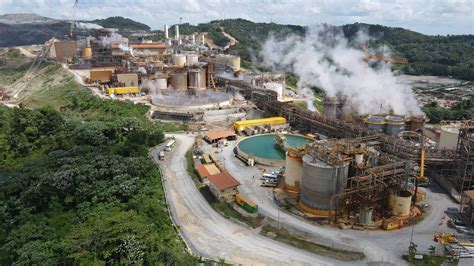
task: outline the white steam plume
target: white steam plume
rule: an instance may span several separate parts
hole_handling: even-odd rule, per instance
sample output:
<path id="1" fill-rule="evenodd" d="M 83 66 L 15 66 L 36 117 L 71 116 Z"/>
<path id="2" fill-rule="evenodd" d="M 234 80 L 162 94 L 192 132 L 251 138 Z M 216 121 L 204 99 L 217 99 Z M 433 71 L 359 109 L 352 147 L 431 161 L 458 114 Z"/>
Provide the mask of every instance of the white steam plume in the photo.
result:
<path id="1" fill-rule="evenodd" d="M 392 110 L 397 114 L 418 114 L 422 113 L 410 87 L 398 82 L 392 73 L 389 65 L 384 65 L 378 69 L 371 68 L 363 59 L 364 55 L 363 51 L 350 47 L 342 33 L 329 30 L 323 26 L 314 26 L 309 28 L 304 37 L 290 36 L 283 40 L 277 40 L 272 36 L 264 43 L 261 55 L 266 66 L 293 72 L 299 77 L 298 86 L 302 88 L 309 86 L 317 86 L 324 90 L 328 96 L 343 96 L 360 114 L 379 113 L 386 113 Z M 360 34 L 356 40 L 360 41 L 364 39 Z"/>
<path id="2" fill-rule="evenodd" d="M 317 112 L 316 108 L 314 106 L 314 92 L 310 89 L 308 87 L 304 87 L 301 89 L 299 89 L 301 96 L 302 94 L 305 98 L 306 103 L 307 105 L 307 109 L 310 111 L 315 112 L 315 111 Z"/>
<path id="3" fill-rule="evenodd" d="M 117 33 L 113 32 L 106 36 L 101 36 L 100 38 L 100 42 L 103 47 L 111 47 L 113 44 L 118 45 L 118 48 L 125 52 L 129 52 L 131 56 L 134 56 L 134 51 L 131 45 L 129 45 L 128 40 L 128 39 Z"/>
<path id="4" fill-rule="evenodd" d="M 158 91 L 156 81 L 150 80 L 144 80 L 146 81 L 142 82 L 141 87 L 140 85 L 141 90 L 146 91 L 150 94 L 154 95 L 155 94 L 159 93 L 159 89 Z"/>
<path id="5" fill-rule="evenodd" d="M 132 57 L 134 56 L 134 51 L 131 45 L 125 44 L 126 43 L 121 43 L 118 45 L 119 49 L 120 49 L 125 52 L 129 52 Z"/>
<path id="6" fill-rule="evenodd" d="M 100 42 L 103 47 L 109 47 L 113 44 L 128 44 L 128 38 L 126 38 L 119 34 L 114 32 L 113 32 L 105 36 L 101 36 L 100 38 Z"/>
<path id="7" fill-rule="evenodd" d="M 102 29 L 103 27 L 97 24 L 93 23 L 76 22 L 75 25 L 76 28 L 83 29 Z"/>

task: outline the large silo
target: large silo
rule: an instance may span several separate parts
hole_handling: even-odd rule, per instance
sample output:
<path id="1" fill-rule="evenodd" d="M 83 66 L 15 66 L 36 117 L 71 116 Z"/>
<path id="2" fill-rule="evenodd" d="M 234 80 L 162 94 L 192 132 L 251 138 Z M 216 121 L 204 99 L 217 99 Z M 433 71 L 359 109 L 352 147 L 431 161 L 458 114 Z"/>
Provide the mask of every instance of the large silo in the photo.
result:
<path id="1" fill-rule="evenodd" d="M 280 101 L 283 99 L 283 84 L 276 82 L 269 82 L 263 84 L 264 89 L 271 90 L 271 91 L 275 91 L 277 94 L 277 100 Z"/>
<path id="2" fill-rule="evenodd" d="M 303 166 L 301 157 L 289 152 L 286 153 L 285 164 L 285 183 L 284 181 L 285 186 L 288 190 L 295 191 L 300 191 L 300 186 L 302 178 L 302 172 Z"/>
<path id="3" fill-rule="evenodd" d="M 305 208 L 329 214 L 333 211 L 335 211 L 337 206 L 336 198 L 333 196 L 341 192 L 346 186 L 348 174 L 348 164 L 342 165 L 332 165 L 315 158 L 309 154 L 303 155 L 303 163 L 302 178 L 300 200 L 300 204 Z"/>
<path id="4" fill-rule="evenodd" d="M 369 130 L 371 130 L 382 133 L 385 129 L 385 117 L 383 116 L 373 115 L 369 115 L 366 119 L 365 121 Z"/>
<path id="5" fill-rule="evenodd" d="M 412 198 L 412 193 L 408 191 L 399 191 L 399 192 L 395 194 L 391 194 L 389 198 L 389 206 L 392 210 L 392 214 L 396 216 L 407 216 L 410 214 Z"/>
<path id="6" fill-rule="evenodd" d="M 424 128 L 424 125 L 426 118 L 424 115 L 416 115 L 418 116 L 413 116 L 409 118 L 408 129 L 408 130 L 412 131 L 416 131 Z"/>
<path id="7" fill-rule="evenodd" d="M 206 88 L 206 74 L 205 70 L 201 69 L 191 69 L 193 70 L 189 70 L 188 76 L 189 80 L 188 86 L 189 84 L 189 89 L 198 90 L 205 90 Z"/>
<path id="8" fill-rule="evenodd" d="M 167 88 L 167 80 L 164 78 L 158 78 L 160 79 L 156 79 L 156 89 L 159 90 L 166 90 Z"/>
<path id="9" fill-rule="evenodd" d="M 228 66 L 234 70 L 235 71 L 239 71 L 240 69 L 240 57 L 231 55 L 218 54 L 216 57 L 218 63 L 220 64 L 224 64 Z"/>
<path id="10" fill-rule="evenodd" d="M 438 143 L 438 148 L 440 149 L 455 150 L 457 149 L 458 140 L 459 136 L 459 125 L 453 125 L 449 126 L 442 126 L 441 128 L 440 139 Z"/>
<path id="11" fill-rule="evenodd" d="M 178 73 L 175 73 L 170 75 L 170 86 L 171 86 L 173 90 L 186 91 L 188 88 L 188 81 L 187 72 L 182 72 Z"/>
<path id="12" fill-rule="evenodd" d="M 336 118 L 337 114 L 337 109 L 340 102 L 339 102 L 337 97 L 330 97 L 328 96 L 323 99 L 323 106 L 324 106 L 323 110 L 323 114 L 328 117 L 335 118 Z"/>
<path id="13" fill-rule="evenodd" d="M 191 66 L 192 66 L 198 63 L 198 55 L 196 54 L 187 54 L 186 57 L 186 65 Z"/>
<path id="14" fill-rule="evenodd" d="M 385 132 L 386 134 L 395 136 L 396 135 L 402 131 L 403 131 L 405 126 L 405 122 L 403 118 L 398 116 L 387 116 L 386 119 Z"/>
<path id="15" fill-rule="evenodd" d="M 180 54 L 176 54 L 174 55 L 173 56 L 173 62 L 175 66 L 180 67 L 184 67 L 186 62 L 186 55 Z"/>
<path id="16" fill-rule="evenodd" d="M 345 103 L 341 109 L 342 114 L 341 115 L 341 119 L 347 122 L 353 122 L 354 118 L 353 117 L 354 111 L 351 106 L 350 104 L 346 103 L 346 105 Z"/>

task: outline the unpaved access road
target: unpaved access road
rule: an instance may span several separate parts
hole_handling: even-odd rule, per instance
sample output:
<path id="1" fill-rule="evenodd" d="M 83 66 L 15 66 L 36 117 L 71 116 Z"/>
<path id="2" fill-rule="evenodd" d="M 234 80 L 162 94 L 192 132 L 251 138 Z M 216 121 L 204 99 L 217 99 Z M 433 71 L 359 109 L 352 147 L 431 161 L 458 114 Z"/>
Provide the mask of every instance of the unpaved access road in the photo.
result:
<path id="1" fill-rule="evenodd" d="M 194 135 L 175 135 L 177 144 L 173 151 L 165 152 L 165 160 L 161 161 L 157 158 L 161 147 L 154 148 L 150 152 L 152 158 L 161 168 L 164 181 L 165 194 L 170 208 L 173 220 L 177 225 L 187 244 L 196 255 L 216 259 L 223 258 L 228 262 L 246 265 L 340 265 L 344 263 L 301 250 L 270 239 L 260 235 L 257 230 L 236 223 L 221 216 L 207 203 L 186 171 L 185 153 L 193 145 Z"/>

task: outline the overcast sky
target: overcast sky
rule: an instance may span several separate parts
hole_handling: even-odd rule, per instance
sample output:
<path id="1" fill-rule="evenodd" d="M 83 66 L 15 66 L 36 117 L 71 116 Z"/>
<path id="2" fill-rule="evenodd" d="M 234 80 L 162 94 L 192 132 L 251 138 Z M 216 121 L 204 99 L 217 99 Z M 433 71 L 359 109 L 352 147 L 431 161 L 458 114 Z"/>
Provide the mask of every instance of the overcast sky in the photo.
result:
<path id="1" fill-rule="evenodd" d="M 473 4 L 474 0 L 183 0 L 179 1 L 169 0 L 78 0 L 76 15 L 77 19 L 87 20 L 112 16 L 123 16 L 146 24 L 155 29 L 162 29 L 164 24 L 173 24 L 178 23 L 181 16 L 184 22 L 195 24 L 216 19 L 233 18 L 243 18 L 258 22 L 272 22 L 287 24 L 309 25 L 320 23 L 339 25 L 356 22 L 360 22 L 390 26 L 402 27 L 427 34 L 473 34 L 474 22 Z M 70 19 L 73 13 L 72 8 L 75 0 L 0 0 L 0 14 L 29 12 L 53 18 Z"/>

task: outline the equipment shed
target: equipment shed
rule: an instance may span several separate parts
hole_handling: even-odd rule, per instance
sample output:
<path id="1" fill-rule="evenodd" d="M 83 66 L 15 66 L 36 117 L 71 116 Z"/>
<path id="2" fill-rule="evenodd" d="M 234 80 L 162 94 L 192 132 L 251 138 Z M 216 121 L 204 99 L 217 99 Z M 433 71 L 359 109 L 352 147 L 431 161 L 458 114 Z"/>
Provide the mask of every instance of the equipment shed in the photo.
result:
<path id="1" fill-rule="evenodd" d="M 209 186 L 210 190 L 219 201 L 229 201 L 233 200 L 238 193 L 238 189 L 237 189 L 240 184 L 238 181 L 227 172 L 223 172 L 218 174 L 209 176 L 208 179 L 210 181 Z"/>

